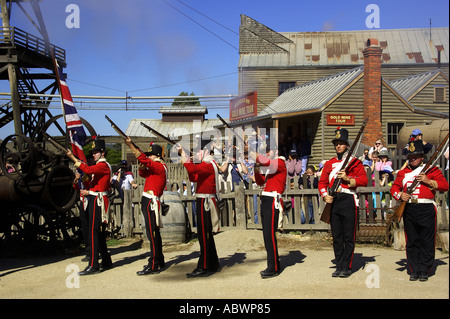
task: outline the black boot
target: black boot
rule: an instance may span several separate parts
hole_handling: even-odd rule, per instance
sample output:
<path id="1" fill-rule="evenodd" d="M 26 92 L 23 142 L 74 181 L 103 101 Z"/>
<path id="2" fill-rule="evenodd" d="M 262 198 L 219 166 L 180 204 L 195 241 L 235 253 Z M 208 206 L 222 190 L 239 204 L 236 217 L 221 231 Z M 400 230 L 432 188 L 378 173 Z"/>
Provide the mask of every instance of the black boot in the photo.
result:
<path id="1" fill-rule="evenodd" d="M 82 271 L 77 274 L 80 276 L 89 275 L 99 273 L 101 269 L 94 267 L 89 266 L 87 267 Z"/>

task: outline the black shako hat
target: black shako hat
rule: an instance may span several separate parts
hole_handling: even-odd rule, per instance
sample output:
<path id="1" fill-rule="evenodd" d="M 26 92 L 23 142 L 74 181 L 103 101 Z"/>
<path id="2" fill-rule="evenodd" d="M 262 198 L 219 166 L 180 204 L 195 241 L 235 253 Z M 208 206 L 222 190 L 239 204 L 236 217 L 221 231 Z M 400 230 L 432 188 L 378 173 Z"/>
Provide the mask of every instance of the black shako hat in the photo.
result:
<path id="1" fill-rule="evenodd" d="M 347 129 L 338 127 L 335 131 L 335 137 L 332 141 L 333 144 L 338 141 L 342 141 L 349 145 L 348 137 L 349 133 Z"/>
<path id="2" fill-rule="evenodd" d="M 424 148 L 423 141 L 419 139 L 418 140 L 410 141 L 408 144 L 409 147 L 407 155 L 413 155 L 420 154 L 424 154 Z"/>
<path id="3" fill-rule="evenodd" d="M 156 144 L 152 143 L 150 143 L 148 151 L 144 153 L 146 156 L 155 155 L 162 158 L 162 155 L 163 151 L 162 147 Z"/>
<path id="4" fill-rule="evenodd" d="M 91 152 L 93 153 L 98 151 L 100 152 L 104 152 L 106 151 L 105 140 L 99 139 L 94 139 L 92 143 L 92 147 Z"/>

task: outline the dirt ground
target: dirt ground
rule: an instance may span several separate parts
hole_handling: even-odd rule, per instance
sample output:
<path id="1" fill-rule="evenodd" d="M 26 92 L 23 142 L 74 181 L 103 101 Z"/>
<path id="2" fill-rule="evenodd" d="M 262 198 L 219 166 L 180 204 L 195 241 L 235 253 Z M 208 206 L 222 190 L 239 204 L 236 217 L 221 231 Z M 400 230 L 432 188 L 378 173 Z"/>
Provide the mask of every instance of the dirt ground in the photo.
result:
<path id="1" fill-rule="evenodd" d="M 348 278 L 332 278 L 331 274 L 334 270 L 331 242 L 324 234 L 308 235 L 278 234 L 278 240 L 281 263 L 283 270 L 279 276 L 263 280 L 258 273 L 266 267 L 266 253 L 264 249 L 261 230 L 227 230 L 214 236 L 221 265 L 221 271 L 205 278 L 186 278 L 185 274 L 195 269 L 199 254 L 199 245 L 196 240 L 186 244 L 164 247 L 166 267 L 162 273 L 140 277 L 135 274 L 146 264 L 149 252 L 147 243 L 136 240 L 123 240 L 122 244 L 109 248 L 113 262 L 113 269 L 94 275 L 81 277 L 74 275 L 88 264 L 81 261 L 82 255 L 68 254 L 50 257 L 18 258 L 0 258 L 0 299 L 6 299 L 137 299 L 189 299 L 408 299 L 449 299 L 449 254 L 436 249 L 436 258 L 431 277 L 427 282 L 410 282 L 406 269 L 406 251 L 399 251 L 379 245 L 357 245 L 353 262 L 353 274 Z"/>

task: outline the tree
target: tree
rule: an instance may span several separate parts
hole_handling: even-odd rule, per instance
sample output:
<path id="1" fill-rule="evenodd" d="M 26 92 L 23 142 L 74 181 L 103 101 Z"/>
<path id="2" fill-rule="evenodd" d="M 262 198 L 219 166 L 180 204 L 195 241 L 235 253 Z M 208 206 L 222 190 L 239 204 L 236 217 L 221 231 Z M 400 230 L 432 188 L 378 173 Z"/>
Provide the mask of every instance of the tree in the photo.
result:
<path id="1" fill-rule="evenodd" d="M 172 102 L 172 106 L 201 106 L 199 99 L 200 98 L 175 98 L 173 104 Z M 195 95 L 192 91 L 190 95 L 186 92 L 183 91 L 178 95 L 183 97 L 190 96 L 195 96 Z"/>
<path id="2" fill-rule="evenodd" d="M 119 143 L 114 143 L 116 144 L 111 144 L 106 147 L 107 152 L 106 154 L 106 158 L 107 162 L 113 165 L 115 164 L 119 164 L 120 163 L 122 159 L 121 144 Z"/>
<path id="3" fill-rule="evenodd" d="M 106 159 L 108 163 L 113 165 L 118 164 L 120 163 L 122 159 L 121 144 L 119 143 L 115 143 L 113 144 L 107 144 L 106 147 Z M 89 143 L 83 146 L 83 150 L 87 159 L 90 157 L 92 157 L 91 153 L 92 147 L 92 145 L 93 144 Z"/>

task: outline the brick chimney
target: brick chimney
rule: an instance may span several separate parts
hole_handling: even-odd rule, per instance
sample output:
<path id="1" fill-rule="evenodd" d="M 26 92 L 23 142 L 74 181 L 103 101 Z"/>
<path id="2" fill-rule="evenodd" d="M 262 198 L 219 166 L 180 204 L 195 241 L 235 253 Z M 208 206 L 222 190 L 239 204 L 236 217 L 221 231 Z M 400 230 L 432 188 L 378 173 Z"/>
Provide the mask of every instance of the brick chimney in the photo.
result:
<path id="1" fill-rule="evenodd" d="M 381 122 L 381 62 L 382 50 L 378 43 L 378 39 L 367 39 L 367 47 L 363 50 L 364 60 L 364 118 L 368 120 L 365 130 L 362 142 L 367 145 L 372 146 L 377 139 L 383 137 Z"/>

